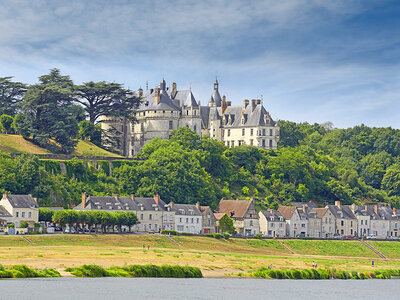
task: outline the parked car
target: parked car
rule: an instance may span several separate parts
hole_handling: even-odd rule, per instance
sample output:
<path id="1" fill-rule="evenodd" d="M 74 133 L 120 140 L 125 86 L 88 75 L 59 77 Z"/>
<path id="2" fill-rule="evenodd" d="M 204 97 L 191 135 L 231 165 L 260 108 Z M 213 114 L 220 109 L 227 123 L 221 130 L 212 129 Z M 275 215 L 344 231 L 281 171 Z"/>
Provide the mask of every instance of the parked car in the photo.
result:
<path id="1" fill-rule="evenodd" d="M 335 239 L 342 239 L 343 238 L 340 234 L 336 234 L 332 237 Z"/>
<path id="2" fill-rule="evenodd" d="M 307 237 L 304 235 L 306 234 L 297 234 L 296 237 L 301 238 Z"/>
<path id="3" fill-rule="evenodd" d="M 62 228 L 60 227 L 55 227 L 55 229 L 53 230 L 58 231 L 62 231 Z"/>
<path id="4" fill-rule="evenodd" d="M 71 228 L 67 228 L 65 231 L 65 233 L 72 233 L 72 234 L 76 233 L 76 231 L 72 226 Z"/>
<path id="5" fill-rule="evenodd" d="M 354 239 L 355 237 L 356 236 L 349 235 L 348 236 L 344 236 L 344 239 Z"/>
<path id="6" fill-rule="evenodd" d="M 367 236 L 366 239 L 376 239 L 376 235 L 375 234 L 371 234 Z"/>

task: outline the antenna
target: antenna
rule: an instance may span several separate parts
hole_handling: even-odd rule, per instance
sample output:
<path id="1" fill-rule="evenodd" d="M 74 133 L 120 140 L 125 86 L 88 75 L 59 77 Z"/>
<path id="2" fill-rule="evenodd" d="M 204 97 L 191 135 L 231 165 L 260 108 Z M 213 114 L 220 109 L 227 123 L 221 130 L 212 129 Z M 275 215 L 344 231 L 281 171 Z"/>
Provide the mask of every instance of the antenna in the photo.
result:
<path id="1" fill-rule="evenodd" d="M 146 90 L 148 90 L 148 81 L 146 81 Z"/>

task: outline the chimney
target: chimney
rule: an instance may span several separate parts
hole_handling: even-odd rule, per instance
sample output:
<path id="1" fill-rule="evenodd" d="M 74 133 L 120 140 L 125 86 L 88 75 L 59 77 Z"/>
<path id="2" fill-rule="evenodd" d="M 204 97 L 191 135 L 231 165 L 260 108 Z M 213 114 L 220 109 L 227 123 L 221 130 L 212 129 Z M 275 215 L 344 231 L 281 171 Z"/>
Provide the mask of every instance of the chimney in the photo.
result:
<path id="1" fill-rule="evenodd" d="M 200 208 L 200 203 L 198 202 L 196 202 L 196 206 L 199 210 Z"/>
<path id="2" fill-rule="evenodd" d="M 154 95 L 155 93 L 154 98 L 155 100 L 154 101 L 157 106 L 160 102 L 160 88 L 156 88 L 154 91 Z"/>
<path id="3" fill-rule="evenodd" d="M 341 208 L 341 201 L 335 201 L 335 206 L 338 206 L 336 207 Z"/>
<path id="4" fill-rule="evenodd" d="M 33 197 L 33 195 L 31 194 L 27 194 L 31 197 Z"/>
<path id="5" fill-rule="evenodd" d="M 236 200 L 239 201 L 239 197 L 237 197 Z"/>
<path id="6" fill-rule="evenodd" d="M 259 105 L 261 104 L 261 99 L 256 99 L 256 104 Z"/>
<path id="7" fill-rule="evenodd" d="M 243 104 L 243 109 L 244 111 L 247 107 L 249 103 L 249 100 L 248 99 L 244 99 Z"/>
<path id="8" fill-rule="evenodd" d="M 81 204 L 82 208 L 85 208 L 86 206 L 86 192 L 84 192 L 83 194 L 82 192 L 82 197 Z"/>
<path id="9" fill-rule="evenodd" d="M 222 98 L 221 107 L 221 111 L 222 115 L 226 110 L 227 106 L 226 100 L 226 97 L 225 94 Z"/>
<path id="10" fill-rule="evenodd" d="M 7 192 L 4 192 L 3 195 L 3 199 L 6 199 L 7 197 Z"/>
<path id="11" fill-rule="evenodd" d="M 133 192 L 130 197 L 133 202 L 135 200 L 135 196 Z"/>
<path id="12" fill-rule="evenodd" d="M 157 195 L 154 195 L 154 200 L 158 206 L 159 204 L 159 194 L 155 194 Z"/>
<path id="13" fill-rule="evenodd" d="M 172 208 L 174 206 L 174 202 L 171 201 L 169 204 L 170 207 Z"/>
<path id="14" fill-rule="evenodd" d="M 354 213 L 355 211 L 356 206 L 354 202 L 350 207 L 352 212 Z"/>
<path id="15" fill-rule="evenodd" d="M 177 89 L 177 84 L 174 82 L 172 82 L 172 88 L 171 86 L 172 92 L 173 95 L 176 91 Z"/>
<path id="16" fill-rule="evenodd" d="M 307 207 L 308 207 L 305 203 L 303 206 L 302 204 L 302 209 L 304 213 L 307 213 Z"/>
<path id="17" fill-rule="evenodd" d="M 396 208 L 393 208 L 393 216 L 397 216 L 396 212 Z"/>
<path id="18" fill-rule="evenodd" d="M 251 111 L 253 112 L 256 106 L 256 100 L 254 99 L 252 99 L 251 104 Z"/>
<path id="19" fill-rule="evenodd" d="M 378 205 L 374 205 L 374 210 L 375 214 L 378 214 Z"/>
<path id="20" fill-rule="evenodd" d="M 231 101 L 227 101 L 227 107 L 231 106 Z"/>
<path id="21" fill-rule="evenodd" d="M 33 199 L 36 204 L 38 204 L 38 200 L 36 197 L 34 198 Z"/>
<path id="22" fill-rule="evenodd" d="M 137 92 L 138 96 L 138 97 L 142 97 L 143 95 L 143 89 L 141 88 L 139 88 Z"/>

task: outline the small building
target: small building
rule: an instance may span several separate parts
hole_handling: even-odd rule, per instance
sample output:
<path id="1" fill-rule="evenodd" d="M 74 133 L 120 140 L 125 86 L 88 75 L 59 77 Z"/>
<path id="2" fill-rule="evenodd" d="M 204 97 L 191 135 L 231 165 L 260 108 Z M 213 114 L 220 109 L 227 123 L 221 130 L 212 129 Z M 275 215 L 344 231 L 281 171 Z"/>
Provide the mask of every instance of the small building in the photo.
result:
<path id="1" fill-rule="evenodd" d="M 5 227 L 9 224 L 12 223 L 12 215 L 2 206 L 0 206 L 0 227 Z"/>
<path id="2" fill-rule="evenodd" d="M 281 236 L 281 237 L 286 235 L 286 222 L 284 218 L 279 211 L 273 210 L 274 209 L 269 209 L 267 210 L 263 210 L 259 212 L 260 233 L 268 237 L 274 237 Z"/>
<path id="3" fill-rule="evenodd" d="M 336 235 L 347 236 L 352 236 L 356 235 L 357 231 L 357 218 L 353 213 L 350 207 L 346 205 L 342 205 L 341 201 L 335 201 L 335 205 L 328 205 L 328 206 L 334 215 L 336 220 Z"/>
<path id="4" fill-rule="evenodd" d="M 196 205 L 200 210 L 202 213 L 202 234 L 215 233 L 216 233 L 216 228 L 217 222 L 216 218 L 214 214 L 209 206 L 200 206 L 197 202 Z"/>
<path id="5" fill-rule="evenodd" d="M 226 214 L 233 219 L 234 223 L 235 230 L 237 234 L 248 236 L 258 234 L 260 230 L 259 223 L 258 214 L 255 208 L 254 199 L 248 200 L 238 200 L 240 199 L 232 200 L 228 200 L 222 199 L 217 207 L 216 212 L 220 214 Z"/>
<path id="6" fill-rule="evenodd" d="M 310 215 L 314 213 L 316 214 L 317 218 L 321 219 L 321 223 L 320 228 L 319 230 L 321 234 L 317 236 L 315 233 L 310 235 L 314 237 L 327 238 L 332 238 L 336 232 L 336 222 L 334 214 L 332 212 L 328 206 L 327 207 L 321 208 L 312 208 L 308 215 Z"/>
<path id="7" fill-rule="evenodd" d="M 7 219 L 12 223 L 14 223 L 17 228 L 21 225 L 21 222 L 26 221 L 29 228 L 34 228 L 34 224 L 38 223 L 39 213 L 39 209 L 37 199 L 32 197 L 32 195 L 11 195 L 4 193 L 2 198 L 0 202 L 0 206 L 1 206 L 12 216 L 11 219 Z"/>
<path id="8" fill-rule="evenodd" d="M 308 226 L 307 213 L 304 211 L 307 211 L 305 205 L 303 209 L 301 209 L 296 206 L 279 206 L 278 210 L 286 221 L 286 236 L 295 237 L 300 234 L 306 236 L 308 235 L 308 229 L 307 231 Z"/>
<path id="9" fill-rule="evenodd" d="M 175 227 L 177 232 L 182 233 L 200 234 L 202 231 L 202 224 L 203 222 L 202 217 L 202 213 L 199 209 L 197 205 L 187 204 L 174 204 L 172 203 L 171 207 L 175 214 Z"/>

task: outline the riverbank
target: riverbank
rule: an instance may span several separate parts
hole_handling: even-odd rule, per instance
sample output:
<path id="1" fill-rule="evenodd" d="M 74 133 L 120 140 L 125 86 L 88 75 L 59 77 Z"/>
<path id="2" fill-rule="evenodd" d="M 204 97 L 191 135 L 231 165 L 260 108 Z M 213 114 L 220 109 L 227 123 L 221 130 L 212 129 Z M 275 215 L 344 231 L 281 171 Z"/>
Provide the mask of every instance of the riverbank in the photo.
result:
<path id="1" fill-rule="evenodd" d="M 294 254 L 276 240 L 237 239 L 221 240 L 205 237 L 196 237 L 184 236 L 172 237 L 173 241 L 161 235 L 86 235 L 38 235 L 29 237 L 30 243 L 18 236 L 6 236 L 0 237 L 0 256 L 2 265 L 11 265 L 24 264 L 33 268 L 55 268 L 65 277 L 64 270 L 68 267 L 78 267 L 84 264 L 95 264 L 103 267 L 152 264 L 157 265 L 174 265 L 198 267 L 201 271 L 204 277 L 233 277 L 255 271 L 261 267 L 270 266 L 274 269 L 285 270 L 311 268 L 312 262 L 317 262 L 319 268 L 361 272 L 371 271 L 377 269 L 400 269 L 400 242 L 369 242 L 385 255 L 386 259 L 381 258 L 369 248 L 358 241 L 308 241 L 284 240 L 285 245 L 289 245 Z M 374 267 L 371 266 L 374 259 Z"/>

